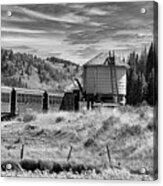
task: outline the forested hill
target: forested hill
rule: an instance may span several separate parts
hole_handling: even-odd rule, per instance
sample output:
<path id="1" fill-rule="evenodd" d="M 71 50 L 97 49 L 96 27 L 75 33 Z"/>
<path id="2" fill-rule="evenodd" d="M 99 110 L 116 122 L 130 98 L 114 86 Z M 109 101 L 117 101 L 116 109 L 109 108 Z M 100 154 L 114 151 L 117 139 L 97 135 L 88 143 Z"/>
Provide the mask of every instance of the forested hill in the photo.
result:
<path id="1" fill-rule="evenodd" d="M 73 84 L 73 79 L 81 75 L 81 67 L 78 65 L 69 61 L 57 58 L 56 57 L 48 58 L 45 60 L 33 55 L 24 53 L 15 53 L 11 50 L 1 49 L 1 81 L 2 85 L 18 87 L 44 89 L 55 92 L 61 92 L 66 89 L 69 89 Z"/>

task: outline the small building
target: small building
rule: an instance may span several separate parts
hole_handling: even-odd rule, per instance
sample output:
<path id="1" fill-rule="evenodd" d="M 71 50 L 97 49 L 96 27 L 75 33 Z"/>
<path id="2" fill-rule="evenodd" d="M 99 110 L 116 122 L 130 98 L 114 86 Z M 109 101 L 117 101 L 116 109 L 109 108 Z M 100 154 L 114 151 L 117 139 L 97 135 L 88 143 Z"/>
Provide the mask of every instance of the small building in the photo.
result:
<path id="1" fill-rule="evenodd" d="M 126 88 L 127 81 L 126 79 L 126 75 L 127 69 L 129 66 L 123 61 L 119 58 L 115 56 L 114 52 L 109 52 L 107 53 L 101 53 L 86 63 L 84 64 L 83 81 L 83 89 L 86 95 L 87 99 L 87 101 L 95 102 L 114 103 L 118 103 L 125 104 Z"/>

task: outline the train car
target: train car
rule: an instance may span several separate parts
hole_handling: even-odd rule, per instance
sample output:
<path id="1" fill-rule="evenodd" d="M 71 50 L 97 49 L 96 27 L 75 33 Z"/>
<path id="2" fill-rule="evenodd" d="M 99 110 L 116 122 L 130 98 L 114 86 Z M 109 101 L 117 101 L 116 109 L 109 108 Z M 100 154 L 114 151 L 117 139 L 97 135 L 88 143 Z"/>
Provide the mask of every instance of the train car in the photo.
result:
<path id="1" fill-rule="evenodd" d="M 49 93 L 48 96 L 48 110 L 53 111 L 57 111 L 61 109 L 61 106 L 63 101 L 64 93 L 59 94 Z"/>
<path id="2" fill-rule="evenodd" d="M 13 88 L 4 86 L 2 87 L 1 88 L 1 114 L 9 114 L 11 111 L 11 93 L 12 89 Z"/>
<path id="3" fill-rule="evenodd" d="M 53 93 L 49 93 L 46 91 L 34 89 L 19 88 L 5 87 L 1 87 L 1 115 L 6 116 L 7 113 L 9 117 L 10 116 L 13 117 L 20 114 L 20 113 L 24 113 L 30 110 L 40 112 L 54 111 L 65 110 L 77 110 L 75 106 L 76 98 L 75 100 L 76 96 L 72 93 L 63 93 L 57 94 Z"/>
<path id="4" fill-rule="evenodd" d="M 43 97 L 44 91 L 35 89 L 16 88 L 15 87 L 16 95 L 16 114 L 23 113 L 29 110 L 30 109 L 38 112 L 42 112 L 43 108 Z"/>

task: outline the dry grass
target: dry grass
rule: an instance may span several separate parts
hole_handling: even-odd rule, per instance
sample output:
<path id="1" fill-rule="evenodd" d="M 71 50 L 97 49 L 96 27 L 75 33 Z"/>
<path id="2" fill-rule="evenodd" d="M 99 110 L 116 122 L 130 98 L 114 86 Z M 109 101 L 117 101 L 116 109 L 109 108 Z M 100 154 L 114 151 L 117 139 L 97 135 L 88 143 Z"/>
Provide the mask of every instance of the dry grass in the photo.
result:
<path id="1" fill-rule="evenodd" d="M 99 108 L 91 111 L 71 112 L 54 112 L 43 114 L 37 114 L 37 117 L 26 123 L 20 120 L 9 124 L 4 122 L 2 125 L 2 161 L 8 160 L 19 161 L 20 159 L 20 151 L 22 143 L 25 144 L 24 154 L 24 158 L 35 160 L 48 160 L 55 161 L 59 163 L 65 162 L 71 145 L 73 148 L 70 160 L 78 164 L 89 164 L 99 168 L 102 173 L 98 174 L 90 170 L 90 173 L 74 174 L 70 171 L 66 172 L 47 174 L 46 172 L 42 173 L 37 172 L 29 173 L 25 172 L 21 173 L 17 172 L 2 172 L 2 176 L 10 176 L 14 175 L 18 176 L 37 177 L 72 178 L 119 179 L 151 180 L 153 179 L 153 136 L 154 128 L 152 128 L 153 114 L 153 109 L 147 106 L 143 106 L 135 108 L 127 106 L 115 109 L 105 108 Z M 113 168 L 110 168 L 106 149 L 106 145 L 108 145 L 111 153 Z M 139 174 L 139 170 L 144 166 L 149 174 L 143 175 Z"/>

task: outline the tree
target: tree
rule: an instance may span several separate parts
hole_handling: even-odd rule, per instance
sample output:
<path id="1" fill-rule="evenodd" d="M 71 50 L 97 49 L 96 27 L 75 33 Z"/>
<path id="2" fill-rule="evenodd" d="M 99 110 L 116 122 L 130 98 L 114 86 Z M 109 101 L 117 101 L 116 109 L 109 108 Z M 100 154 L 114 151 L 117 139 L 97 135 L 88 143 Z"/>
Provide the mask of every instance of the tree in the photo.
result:
<path id="1" fill-rule="evenodd" d="M 158 63 L 157 59 L 158 59 L 155 49 L 153 42 L 150 47 L 147 59 L 146 70 L 146 74 L 147 90 L 146 98 L 147 102 L 151 105 L 153 105 L 157 104 L 158 100 L 158 76 L 157 78 L 158 74 Z"/>

